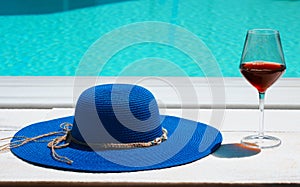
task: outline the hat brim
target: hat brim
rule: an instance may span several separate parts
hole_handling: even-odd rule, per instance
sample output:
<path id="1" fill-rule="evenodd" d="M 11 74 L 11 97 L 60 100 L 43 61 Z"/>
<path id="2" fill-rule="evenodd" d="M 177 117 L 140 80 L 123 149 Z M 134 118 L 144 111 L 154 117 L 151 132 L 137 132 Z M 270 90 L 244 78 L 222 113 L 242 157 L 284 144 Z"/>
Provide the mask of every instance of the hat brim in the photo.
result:
<path id="1" fill-rule="evenodd" d="M 30 142 L 19 147 L 11 149 L 12 153 L 21 159 L 32 164 L 52 168 L 72 171 L 93 172 L 125 172 L 166 168 L 186 164 L 195 161 L 208 155 L 213 152 L 221 145 L 222 139 L 221 133 L 215 128 L 205 124 L 185 119 L 172 116 L 161 116 L 162 125 L 168 132 L 168 139 L 160 144 L 146 148 L 137 148 L 117 150 L 108 150 L 94 151 L 90 148 L 86 147 L 69 146 L 65 148 L 55 150 L 60 155 L 68 157 L 73 163 L 69 164 L 55 160 L 51 155 L 51 151 L 47 146 L 47 141 L 42 141 Z M 32 137 L 55 131 L 61 131 L 60 124 L 64 122 L 72 123 L 75 117 L 71 116 L 33 124 L 26 127 L 17 132 L 12 140 L 17 140 L 20 136 Z M 49 137 L 44 139 L 49 139 Z"/>

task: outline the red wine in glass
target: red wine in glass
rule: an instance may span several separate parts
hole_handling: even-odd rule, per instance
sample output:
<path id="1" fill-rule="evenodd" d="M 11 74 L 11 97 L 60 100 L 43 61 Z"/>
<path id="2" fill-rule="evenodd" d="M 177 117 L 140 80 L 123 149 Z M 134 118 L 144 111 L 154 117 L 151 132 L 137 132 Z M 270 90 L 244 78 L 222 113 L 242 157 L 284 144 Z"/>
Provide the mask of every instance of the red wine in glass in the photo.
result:
<path id="1" fill-rule="evenodd" d="M 282 75 L 285 69 L 285 65 L 272 62 L 259 62 L 253 61 L 255 62 L 246 62 L 242 64 L 241 65 L 240 70 L 243 75 L 258 91 L 258 92 L 263 93 Z"/>
<path id="2" fill-rule="evenodd" d="M 258 134 L 245 137 L 241 140 L 242 143 L 249 146 L 253 146 L 261 148 L 269 148 L 278 146 L 281 144 L 281 140 L 279 138 L 267 135 L 265 135 L 264 130 L 264 103 L 265 93 L 268 88 L 279 79 L 279 78 L 284 72 L 286 68 L 285 62 L 280 39 L 279 33 L 277 30 L 269 29 L 252 29 L 247 32 L 242 55 L 239 68 L 242 74 L 249 83 L 257 89 L 259 97 L 259 108 L 260 114 L 259 129 Z"/>

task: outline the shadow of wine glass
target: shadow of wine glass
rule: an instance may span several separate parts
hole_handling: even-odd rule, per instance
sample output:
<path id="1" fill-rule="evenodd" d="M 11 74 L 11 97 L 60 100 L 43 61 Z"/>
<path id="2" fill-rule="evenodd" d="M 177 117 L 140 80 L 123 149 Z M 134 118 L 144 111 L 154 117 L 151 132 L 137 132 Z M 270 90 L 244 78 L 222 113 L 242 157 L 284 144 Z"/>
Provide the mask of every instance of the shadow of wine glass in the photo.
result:
<path id="1" fill-rule="evenodd" d="M 224 144 L 220 146 L 218 150 L 217 150 L 212 154 L 216 157 L 223 158 L 237 158 L 248 157 L 253 156 L 261 152 L 261 149 L 253 147 L 246 146 L 240 143 L 234 143 L 230 144 Z"/>

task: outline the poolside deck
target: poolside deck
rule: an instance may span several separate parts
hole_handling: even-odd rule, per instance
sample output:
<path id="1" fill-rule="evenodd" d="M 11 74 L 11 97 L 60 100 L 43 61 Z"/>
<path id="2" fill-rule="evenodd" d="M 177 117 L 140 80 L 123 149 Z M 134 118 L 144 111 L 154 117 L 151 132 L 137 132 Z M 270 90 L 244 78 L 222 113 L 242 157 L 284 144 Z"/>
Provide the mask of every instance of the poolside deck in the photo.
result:
<path id="1" fill-rule="evenodd" d="M 122 173 L 96 174 L 60 171 L 31 165 L 18 159 L 9 152 L 0 154 L 0 185 L 13 184 L 23 186 L 28 184 L 33 185 L 63 185 L 82 186 L 86 185 L 95 186 L 129 186 L 164 186 L 179 185 L 202 186 L 266 186 L 276 184 L 280 186 L 300 186 L 300 143 L 298 139 L 300 135 L 300 84 L 296 79 L 281 79 L 267 94 L 266 101 L 265 126 L 268 134 L 272 134 L 282 139 L 282 145 L 276 148 L 260 150 L 246 149 L 238 145 L 242 137 L 250 134 L 258 128 L 257 93 L 242 79 L 225 79 L 226 99 L 226 110 L 219 106 L 223 103 L 217 103 L 215 109 L 210 108 L 212 100 L 208 85 L 201 79 L 192 79 L 195 83 L 199 102 L 195 104 L 188 99 L 181 109 L 180 102 L 175 94 L 163 94 L 171 88 L 160 83 L 144 82 L 145 86 L 153 91 L 154 95 L 163 101 L 160 105 L 161 113 L 189 118 L 213 125 L 220 129 L 224 138 L 223 145 L 213 154 L 190 164 L 171 168 L 149 171 Z M 49 84 L 45 86 L 45 80 L 41 80 L 29 78 L 6 78 L 0 79 L 0 101 L 2 109 L 0 109 L 0 138 L 13 135 L 18 129 L 35 122 L 71 115 L 74 113 L 73 88 L 74 79 L 66 78 L 64 83 L 61 78 L 55 77 L 47 80 Z M 224 111 L 224 116 L 221 124 L 215 124 L 211 119 L 213 111 Z M 172 81 L 177 82 L 177 86 L 185 86 L 179 79 Z M 125 82 L 133 82 L 137 80 L 132 79 L 121 80 Z M 100 81 L 113 82 L 112 78 Z M 194 111 L 198 112 L 198 116 L 192 115 Z"/>

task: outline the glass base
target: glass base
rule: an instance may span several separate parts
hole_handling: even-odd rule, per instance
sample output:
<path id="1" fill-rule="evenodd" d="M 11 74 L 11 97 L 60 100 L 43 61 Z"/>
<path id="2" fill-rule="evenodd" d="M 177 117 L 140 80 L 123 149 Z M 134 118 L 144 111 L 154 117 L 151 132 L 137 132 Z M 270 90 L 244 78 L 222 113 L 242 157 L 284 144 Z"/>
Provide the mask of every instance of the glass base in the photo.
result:
<path id="1" fill-rule="evenodd" d="M 281 144 L 281 140 L 275 137 L 266 135 L 260 136 L 262 135 L 249 135 L 251 136 L 244 137 L 241 141 L 241 143 L 247 146 L 262 148 L 271 148 L 279 146 Z"/>

